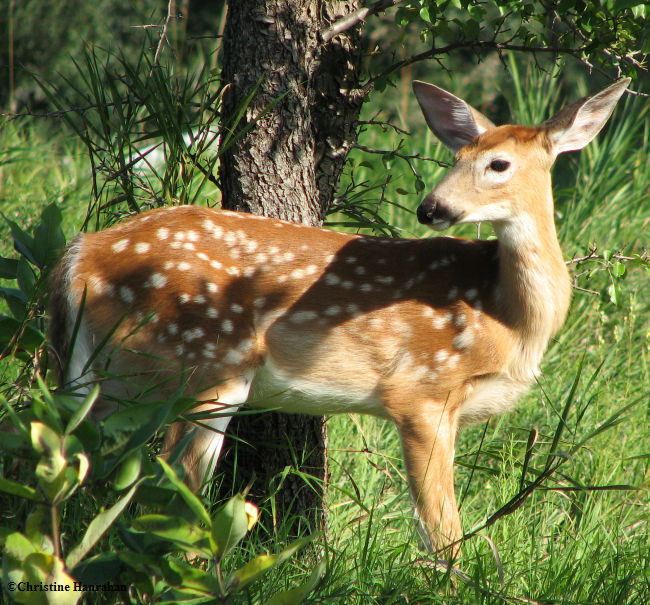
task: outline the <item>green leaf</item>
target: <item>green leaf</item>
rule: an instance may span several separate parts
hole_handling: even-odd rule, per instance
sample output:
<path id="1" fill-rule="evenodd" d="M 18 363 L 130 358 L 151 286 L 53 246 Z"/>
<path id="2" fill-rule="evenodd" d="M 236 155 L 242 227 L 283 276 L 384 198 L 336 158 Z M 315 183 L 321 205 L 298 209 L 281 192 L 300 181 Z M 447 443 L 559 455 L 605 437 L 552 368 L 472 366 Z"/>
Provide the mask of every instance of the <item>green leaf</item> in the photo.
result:
<path id="1" fill-rule="evenodd" d="M 25 295 L 26 299 L 31 300 L 34 296 L 36 290 L 37 280 L 36 276 L 32 268 L 25 258 L 24 256 L 19 259 L 16 277 L 17 277 L 17 282 L 20 289 Z"/>
<path id="2" fill-rule="evenodd" d="M 112 506 L 108 509 L 98 514 L 89 524 L 87 530 L 79 544 L 71 550 L 66 559 L 66 564 L 69 569 L 72 569 L 78 565 L 126 508 L 136 492 L 139 483 L 132 487 L 129 491 Z"/>
<path id="3" fill-rule="evenodd" d="M 26 311 L 27 299 L 21 290 L 12 288 L 0 287 L 0 295 L 6 302 L 14 318 L 21 322 L 26 318 Z"/>
<path id="4" fill-rule="evenodd" d="M 219 550 L 218 555 L 222 558 L 245 536 L 248 530 L 248 519 L 245 510 L 245 500 L 242 494 L 238 494 L 229 500 L 215 515 L 212 521 L 211 532 Z"/>
<path id="5" fill-rule="evenodd" d="M 613 283 L 608 286 L 607 291 L 610 300 L 613 304 L 618 306 L 621 302 L 622 292 L 620 285 L 617 283 Z"/>
<path id="6" fill-rule="evenodd" d="M 326 570 L 326 565 L 324 561 L 320 561 L 316 566 L 312 572 L 309 579 L 303 584 L 295 588 L 279 592 L 272 596 L 269 600 L 265 602 L 265 605 L 297 605 L 303 602 L 318 584 L 324 575 Z"/>
<path id="7" fill-rule="evenodd" d="M 210 527 L 211 521 L 209 514 L 201 501 L 178 476 L 173 469 L 160 457 L 156 457 L 164 471 L 166 476 L 178 491 L 179 494 L 187 504 L 198 520 Z"/>
<path id="8" fill-rule="evenodd" d="M 65 236 L 61 227 L 62 221 L 62 216 L 60 211 L 56 204 L 52 203 L 45 208 L 41 215 L 41 220 L 34 231 L 34 244 L 33 249 L 35 257 L 41 267 L 50 266 L 57 258 L 61 249 L 65 246 L 66 241 Z"/>
<path id="9" fill-rule="evenodd" d="M 56 583 L 63 586 L 67 585 L 72 586 L 75 580 L 66 572 L 63 562 L 60 558 L 49 555 L 39 553 L 35 553 L 27 558 L 24 563 L 24 568 L 29 580 L 33 584 L 51 584 Z M 49 605 L 75 605 L 83 595 L 82 591 L 50 591 L 39 593 L 45 597 L 43 601 Z M 32 599 L 26 599 L 25 602 L 32 604 Z M 30 592 L 22 594 L 35 594 Z"/>
<path id="10" fill-rule="evenodd" d="M 232 575 L 229 581 L 229 587 L 233 592 L 239 590 L 264 575 L 271 569 L 279 565 L 292 557 L 295 553 L 313 540 L 319 534 L 315 534 L 295 541 L 287 548 L 277 554 L 262 554 L 250 561 Z"/>
<path id="11" fill-rule="evenodd" d="M 17 272 L 18 266 L 18 260 L 0 257 L 0 278 L 5 279 L 16 279 Z"/>
<path id="12" fill-rule="evenodd" d="M 74 577 L 80 582 L 84 584 L 100 584 L 114 579 L 120 571 L 122 566 L 120 554 L 116 552 L 107 552 L 90 558 L 82 562 L 73 569 Z"/>
<path id="13" fill-rule="evenodd" d="M 38 265 L 38 264 L 33 253 L 34 243 L 34 239 L 29 235 L 14 222 L 7 218 L 6 216 L 2 215 L 5 221 L 9 224 L 14 242 L 14 246 L 17 251 L 34 265 Z"/>
<path id="14" fill-rule="evenodd" d="M 166 573 L 165 578 L 169 583 L 181 586 L 184 591 L 188 589 L 196 593 L 203 594 L 216 595 L 220 594 L 219 585 L 213 573 L 171 559 L 167 561 L 168 569 L 171 573 Z M 173 577 L 176 581 L 172 582 Z"/>
<path id="15" fill-rule="evenodd" d="M 167 540 L 171 541 L 187 550 L 192 548 L 197 542 L 205 540 L 208 535 L 207 531 L 181 517 L 158 514 L 149 514 L 142 516 L 135 520 L 133 526 L 135 530 L 147 532 Z"/>
<path id="16" fill-rule="evenodd" d="M 174 401 L 170 399 L 167 403 L 156 402 L 148 404 L 141 403 L 120 409 L 107 418 L 104 424 L 104 433 L 107 438 L 114 441 L 111 451 L 116 452 L 116 456 L 108 462 L 104 472 L 105 476 L 110 474 L 116 466 L 132 452 L 147 443 L 165 423 Z"/>
<path id="17" fill-rule="evenodd" d="M 612 268 L 612 273 L 615 277 L 620 278 L 622 278 L 626 273 L 626 269 L 627 271 L 625 264 L 619 261 L 615 262 Z"/>
<path id="18" fill-rule="evenodd" d="M 116 490 L 120 491 L 129 487 L 139 478 L 142 467 L 142 453 L 139 449 L 134 451 L 125 459 L 121 462 L 114 480 L 114 485 Z"/>
<path id="19" fill-rule="evenodd" d="M 31 541 L 24 535 L 18 532 L 14 532 L 6 536 L 4 547 L 4 552 L 11 557 L 19 561 L 24 561 L 29 555 L 39 551 Z"/>
<path id="20" fill-rule="evenodd" d="M 65 430 L 65 434 L 71 434 L 83 421 L 89 413 L 100 394 L 100 387 L 97 383 L 84 399 L 84 400 L 77 408 L 70 419 Z"/>
<path id="21" fill-rule="evenodd" d="M 34 488 L 0 477 L 0 490 L 7 493 L 32 501 L 40 501 L 41 499 L 38 493 Z"/>

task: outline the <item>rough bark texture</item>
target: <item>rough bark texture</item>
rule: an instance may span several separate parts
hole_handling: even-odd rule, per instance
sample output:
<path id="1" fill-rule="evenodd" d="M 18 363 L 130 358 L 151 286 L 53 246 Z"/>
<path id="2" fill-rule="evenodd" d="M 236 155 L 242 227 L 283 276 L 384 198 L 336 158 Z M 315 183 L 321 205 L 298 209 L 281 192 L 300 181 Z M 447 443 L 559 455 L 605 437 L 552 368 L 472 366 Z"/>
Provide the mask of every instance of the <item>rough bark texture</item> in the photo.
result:
<path id="1" fill-rule="evenodd" d="M 363 98 L 356 87 L 361 50 L 358 32 L 353 30 L 337 36 L 325 45 L 319 36 L 330 24 L 359 6 L 359 0 L 335 1 L 311 0 L 232 0 L 229 4 L 223 43 L 223 79 L 230 85 L 224 98 L 224 128 L 234 130 L 236 139 L 221 157 L 220 176 L 225 207 L 320 226 L 331 202 L 350 146 L 356 141 L 356 125 Z M 235 417 L 229 432 L 237 438 L 229 440 L 222 464 L 237 490 L 255 477 L 251 495 L 262 498 L 275 492 L 275 523 L 293 519 L 308 523 L 313 531 L 324 525 L 323 489 L 327 482 L 326 429 L 322 418 L 265 413 Z M 283 474 L 286 468 L 296 468 L 322 481 L 308 483 L 296 473 Z M 240 112 L 247 97 L 256 89 L 240 121 L 233 125 L 233 118 Z M 236 134 L 252 124 L 252 128 L 244 134 Z M 292 533 L 300 529 L 294 524 Z"/>

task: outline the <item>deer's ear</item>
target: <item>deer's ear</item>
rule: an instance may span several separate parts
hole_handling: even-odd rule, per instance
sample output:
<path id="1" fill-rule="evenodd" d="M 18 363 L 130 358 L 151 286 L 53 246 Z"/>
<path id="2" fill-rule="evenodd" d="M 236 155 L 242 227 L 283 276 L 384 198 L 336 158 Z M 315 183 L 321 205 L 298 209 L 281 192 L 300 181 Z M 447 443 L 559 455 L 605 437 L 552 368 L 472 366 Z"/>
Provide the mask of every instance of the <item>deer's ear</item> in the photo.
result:
<path id="1" fill-rule="evenodd" d="M 495 125 L 489 119 L 461 99 L 446 91 L 434 85 L 419 81 L 413 81 L 413 88 L 427 123 L 438 139 L 454 153 L 464 146 L 468 144 L 476 137 Z"/>
<path id="2" fill-rule="evenodd" d="M 625 78 L 590 96 L 584 98 L 564 108 L 557 114 L 542 125 L 553 147 L 555 155 L 565 152 L 582 149 L 598 134 L 612 113 L 618 101 L 631 82 L 631 78 Z"/>

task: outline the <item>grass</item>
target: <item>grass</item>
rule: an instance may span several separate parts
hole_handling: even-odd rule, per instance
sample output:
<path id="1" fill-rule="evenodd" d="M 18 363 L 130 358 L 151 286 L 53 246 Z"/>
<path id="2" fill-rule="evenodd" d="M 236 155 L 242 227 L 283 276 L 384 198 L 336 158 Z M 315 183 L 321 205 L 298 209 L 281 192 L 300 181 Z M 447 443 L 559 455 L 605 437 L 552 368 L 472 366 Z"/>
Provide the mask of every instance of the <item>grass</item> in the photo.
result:
<path id="1" fill-rule="evenodd" d="M 627 262 L 625 276 L 619 276 L 606 249 L 632 257 L 648 245 L 650 165 L 647 160 L 650 126 L 648 111 L 638 99 L 628 99 L 619 107 L 615 121 L 584 152 L 559 159 L 555 179 L 558 230 L 566 258 L 585 256 L 596 245 L 595 257 L 575 266 L 578 286 L 565 327 L 548 348 L 539 381 L 512 412 L 462 431 L 457 448 L 456 481 L 466 533 L 482 527 L 497 512 L 496 520 L 465 542 L 458 566 L 464 575 L 451 584 L 448 575 L 436 570 L 417 547 L 397 433 L 392 425 L 369 417 L 329 419 L 330 447 L 329 531 L 324 544 L 329 569 L 310 598 L 313 603 L 650 603 L 650 447 L 650 386 L 647 275 L 642 266 Z M 55 125 L 45 126 L 31 122 L 10 122 L 0 132 L 0 206 L 5 215 L 28 227 L 45 205 L 55 200 L 63 206 L 67 235 L 72 235 L 84 217 L 91 198 L 91 181 L 83 146 Z M 430 236 L 416 222 L 412 212 L 422 195 L 418 180 L 430 187 L 444 172 L 436 163 L 356 151 L 339 202 L 366 206 L 362 224 L 384 231 L 389 224 L 405 236 Z M 404 138 L 398 153 L 449 160 L 417 117 L 400 124 L 421 136 L 406 137 L 392 130 L 369 126 L 359 142 L 368 149 L 391 150 Z M 306 579 L 314 559 L 298 556 L 249 591 L 241 602 L 256 602 Z M 553 89 L 551 76 L 515 71 L 519 79 L 516 93 L 510 97 L 515 115 L 543 115 L 545 95 L 527 95 L 527 90 Z M 504 511 L 504 505 L 549 467 L 560 465 L 519 507 Z M 268 536 L 259 531 L 239 552 L 242 562 L 269 545 Z M 356 229 L 349 213 L 330 216 L 332 222 Z M 0 254 L 9 255 L 8 230 L 3 225 Z M 410 106 L 409 116 L 418 113 L 412 98 L 398 103 Z M 473 237 L 476 228 L 464 228 L 454 232 Z M 617 305 L 611 300 L 611 286 L 618 287 Z M 0 376 L 11 376 L 5 360 Z M 376 105 L 365 108 L 368 116 L 375 116 Z"/>

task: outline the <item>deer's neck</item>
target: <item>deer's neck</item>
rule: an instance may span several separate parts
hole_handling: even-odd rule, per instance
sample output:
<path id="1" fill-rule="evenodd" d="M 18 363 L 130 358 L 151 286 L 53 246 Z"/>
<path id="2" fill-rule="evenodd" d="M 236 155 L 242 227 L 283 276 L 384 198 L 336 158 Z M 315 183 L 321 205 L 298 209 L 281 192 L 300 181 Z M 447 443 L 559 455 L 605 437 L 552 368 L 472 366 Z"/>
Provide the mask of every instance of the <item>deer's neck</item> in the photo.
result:
<path id="1" fill-rule="evenodd" d="M 495 229 L 499 242 L 499 303 L 519 345 L 518 357 L 523 356 L 520 370 L 526 374 L 537 372 L 537 366 L 550 339 L 562 326 L 569 306 L 571 290 L 569 276 L 559 244 L 553 218 L 553 202 L 549 185 L 534 207 L 537 214 L 520 216 L 516 220 L 495 224 Z"/>

